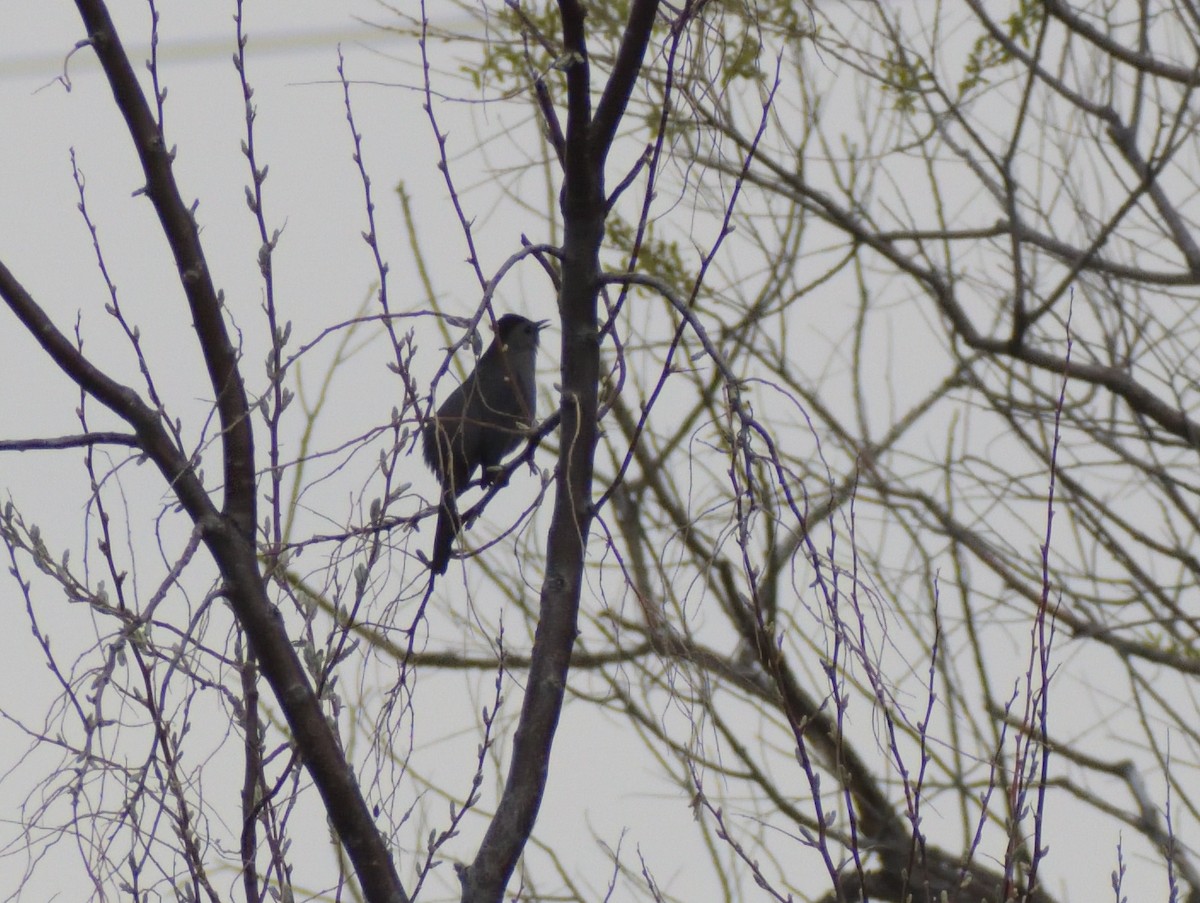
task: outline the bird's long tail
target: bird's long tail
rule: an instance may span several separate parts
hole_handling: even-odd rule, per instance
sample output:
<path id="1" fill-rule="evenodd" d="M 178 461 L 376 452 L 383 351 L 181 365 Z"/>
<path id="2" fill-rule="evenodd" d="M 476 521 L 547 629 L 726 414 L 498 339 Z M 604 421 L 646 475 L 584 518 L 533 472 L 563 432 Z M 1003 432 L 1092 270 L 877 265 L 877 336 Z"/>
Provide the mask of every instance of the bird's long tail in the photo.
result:
<path id="1" fill-rule="evenodd" d="M 459 531 L 459 517 L 457 509 L 456 499 L 452 492 L 444 492 L 439 509 L 430 561 L 430 569 L 435 574 L 440 575 L 446 572 L 455 537 Z"/>

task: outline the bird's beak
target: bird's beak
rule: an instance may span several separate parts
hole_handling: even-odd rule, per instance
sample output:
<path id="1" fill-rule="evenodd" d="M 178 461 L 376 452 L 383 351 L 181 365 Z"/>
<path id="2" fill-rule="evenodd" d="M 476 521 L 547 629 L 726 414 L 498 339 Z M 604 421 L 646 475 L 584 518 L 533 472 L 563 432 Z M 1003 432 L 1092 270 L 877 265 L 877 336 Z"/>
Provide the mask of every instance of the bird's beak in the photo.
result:
<path id="1" fill-rule="evenodd" d="M 550 320 L 545 319 L 534 322 L 534 324 L 537 328 L 539 332 L 544 329 L 550 324 Z"/>

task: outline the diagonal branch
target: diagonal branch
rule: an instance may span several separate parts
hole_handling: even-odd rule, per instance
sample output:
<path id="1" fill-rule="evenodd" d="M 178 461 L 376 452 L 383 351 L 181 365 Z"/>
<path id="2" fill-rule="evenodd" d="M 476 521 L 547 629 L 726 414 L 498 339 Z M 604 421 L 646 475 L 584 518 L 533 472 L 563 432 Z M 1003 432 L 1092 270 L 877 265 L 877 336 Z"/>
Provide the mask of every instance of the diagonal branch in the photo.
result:
<path id="1" fill-rule="evenodd" d="M 282 620 L 267 594 L 254 544 L 256 494 L 254 454 L 248 404 L 234 348 L 224 322 L 220 297 L 214 289 L 191 210 L 184 206 L 171 170 L 172 158 L 102 0 L 77 0 L 77 5 L 143 165 L 147 181 L 146 192 L 154 206 L 176 262 L 217 401 L 225 463 L 224 508 L 218 511 L 190 460 L 174 442 L 158 412 L 129 387 L 117 382 L 90 362 L 57 327 L 6 266 L 0 263 L 0 295 L 47 354 L 81 388 L 133 427 L 139 448 L 153 461 L 196 526 L 224 578 L 224 590 L 274 692 L 339 839 L 345 848 L 366 899 L 383 903 L 407 903 L 408 898 L 357 781 L 293 647 Z"/>
<path id="2" fill-rule="evenodd" d="M 143 93 L 103 0 L 77 0 L 77 6 L 88 32 L 88 39 L 102 66 L 138 154 L 146 179 L 145 193 L 153 205 L 176 263 L 215 395 L 223 438 L 225 495 L 223 508 L 247 538 L 254 535 L 256 496 L 252 431 L 247 398 L 238 366 L 238 358 L 222 316 L 222 304 L 203 253 L 193 211 L 184 203 L 172 171 L 174 151 L 166 146 L 165 138 Z"/>
<path id="3" fill-rule="evenodd" d="M 153 461 L 199 530 L 219 568 L 232 606 L 261 662 L 262 669 L 276 695 L 338 835 L 345 846 L 368 900 L 401 903 L 408 900 L 355 778 L 331 729 L 277 612 L 267 596 L 254 547 L 230 517 L 218 512 L 188 458 L 177 448 L 157 412 L 132 389 L 116 381 L 93 365 L 58 328 L 1 261 L 0 293 L 26 329 L 37 339 L 52 360 L 81 388 L 127 422 L 136 433 L 138 447 Z"/>
<path id="4" fill-rule="evenodd" d="M 638 78 L 648 45 L 659 4 L 657 0 L 634 0 L 612 71 L 597 106 L 590 130 L 590 142 L 598 158 L 598 166 L 602 166 Z"/>

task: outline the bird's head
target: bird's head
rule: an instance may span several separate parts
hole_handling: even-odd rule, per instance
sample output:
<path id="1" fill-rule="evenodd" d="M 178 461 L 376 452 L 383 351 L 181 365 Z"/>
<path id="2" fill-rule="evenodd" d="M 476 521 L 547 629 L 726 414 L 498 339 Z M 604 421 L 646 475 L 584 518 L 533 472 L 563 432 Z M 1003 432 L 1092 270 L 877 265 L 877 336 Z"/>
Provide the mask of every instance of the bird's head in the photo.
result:
<path id="1" fill-rule="evenodd" d="M 496 338 L 500 345 L 511 351 L 536 350 L 538 346 L 540 331 L 550 324 L 548 320 L 533 321 L 516 314 L 509 313 L 502 316 L 498 321 L 496 327 Z"/>

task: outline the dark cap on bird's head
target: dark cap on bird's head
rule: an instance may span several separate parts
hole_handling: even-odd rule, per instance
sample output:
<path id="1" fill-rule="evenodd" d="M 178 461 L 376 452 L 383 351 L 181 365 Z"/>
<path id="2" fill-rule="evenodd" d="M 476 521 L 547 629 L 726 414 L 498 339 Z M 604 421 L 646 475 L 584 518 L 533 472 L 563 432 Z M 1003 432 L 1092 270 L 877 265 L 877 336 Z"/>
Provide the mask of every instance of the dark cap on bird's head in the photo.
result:
<path id="1" fill-rule="evenodd" d="M 550 324 L 548 320 L 532 321 L 518 314 L 506 313 L 498 320 L 496 326 L 496 336 L 502 345 L 509 345 L 515 341 L 518 345 L 524 344 L 523 339 L 527 340 L 529 345 L 536 348 L 538 344 L 540 331 Z"/>

